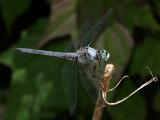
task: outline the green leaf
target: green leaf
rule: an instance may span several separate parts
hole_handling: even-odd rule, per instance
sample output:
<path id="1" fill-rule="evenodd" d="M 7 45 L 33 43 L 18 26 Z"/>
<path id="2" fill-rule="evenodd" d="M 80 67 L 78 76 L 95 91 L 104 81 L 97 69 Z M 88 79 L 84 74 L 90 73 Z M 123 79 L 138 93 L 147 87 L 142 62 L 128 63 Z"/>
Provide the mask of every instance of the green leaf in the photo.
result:
<path id="1" fill-rule="evenodd" d="M 26 30 L 22 31 L 19 42 L 16 47 L 26 48 L 28 47 L 33 48 L 37 47 L 37 46 L 42 38 L 44 34 L 46 26 L 47 26 L 47 19 L 42 19 L 38 20 L 35 24 L 31 26 Z M 14 63 L 15 67 L 19 67 L 19 68 L 24 66 L 25 64 L 25 68 L 26 66 L 30 61 L 31 59 L 32 61 L 32 57 L 29 55 L 24 54 L 20 53 L 19 53 L 15 51 L 14 58 L 15 56 Z M 24 57 L 25 56 L 25 59 L 21 59 Z M 17 60 L 18 58 L 18 62 Z"/>
<path id="2" fill-rule="evenodd" d="M 48 107 L 53 107 L 53 109 L 61 110 L 62 109 L 67 109 L 67 104 L 66 106 L 65 98 L 63 92 L 61 74 L 62 69 L 63 65 L 63 60 L 55 58 L 43 56 L 33 55 L 26 55 L 28 54 L 22 55 L 20 54 L 15 52 L 15 56 L 13 61 L 14 67 L 13 79 L 12 84 L 12 88 L 11 99 L 9 99 L 8 113 L 7 114 L 8 120 L 29 120 L 33 120 L 41 118 L 42 116 L 40 115 L 42 106 Z M 37 21 L 37 23 L 23 32 L 20 40 L 18 45 L 16 46 L 23 47 L 35 47 L 36 45 L 39 41 L 42 36 L 42 34 L 47 23 L 45 19 L 44 19 Z M 51 44 L 45 49 L 49 49 L 62 51 L 66 43 L 65 39 L 64 41 L 59 42 L 55 44 Z"/>
<path id="3" fill-rule="evenodd" d="M 160 101 L 159 103 L 160 99 L 160 90 L 158 90 L 154 97 L 154 101 L 153 105 L 156 111 L 159 112 L 160 110 Z"/>
<path id="4" fill-rule="evenodd" d="M 9 49 L 0 54 L 0 62 L 5 64 L 11 67 L 13 67 L 13 62 L 14 50 L 13 49 L 15 48 L 9 48 Z"/>
<path id="5" fill-rule="evenodd" d="M 48 25 L 46 30 L 46 34 L 42 41 L 38 46 L 40 47 L 43 45 L 41 44 L 46 44 L 50 42 L 52 39 L 56 38 L 70 34 L 73 39 L 75 34 L 76 36 L 76 20 L 75 22 L 76 16 L 75 11 L 75 7 L 76 3 L 75 5 L 76 0 L 66 0 L 64 1 L 55 2 L 51 1 L 53 2 L 52 4 L 54 3 L 55 4 L 50 6 L 52 7 L 51 10 L 49 21 L 49 25 Z"/>
<path id="6" fill-rule="evenodd" d="M 135 50 L 134 55 L 133 53 L 133 58 L 130 68 L 130 70 L 129 70 L 131 74 L 142 74 L 140 75 L 146 74 L 146 70 L 145 67 L 148 66 L 151 70 L 153 73 L 154 74 L 160 74 L 159 72 L 160 70 L 160 63 L 159 65 L 160 57 L 158 51 L 160 51 L 160 45 L 159 47 L 160 42 L 158 40 L 154 40 L 154 38 L 148 37 L 147 37 L 144 42 L 139 45 Z M 149 75 L 149 72 L 148 73 Z"/>
<path id="7" fill-rule="evenodd" d="M 125 67 L 127 63 L 130 58 L 130 56 L 132 49 L 133 45 L 133 41 L 129 32 L 127 28 L 126 28 L 122 25 L 118 23 L 116 23 L 111 26 L 112 27 L 107 28 L 103 35 L 101 39 L 103 39 L 105 44 L 104 43 L 106 50 L 110 53 L 110 57 L 108 61 L 112 63 L 115 67 L 116 68 L 115 71 L 116 80 L 118 79 L 119 81 L 121 74 L 122 74 Z"/>
<path id="8" fill-rule="evenodd" d="M 15 1 L 11 0 L 0 0 L 0 4 L 2 13 L 6 26 L 8 32 L 9 32 L 12 24 L 13 24 L 17 17 L 24 13 L 28 8 L 30 6 L 30 2 L 32 1 L 28 0 L 13 0 Z"/>
<path id="9" fill-rule="evenodd" d="M 135 25 L 138 26 L 139 26 L 151 29 L 152 30 L 160 30 L 160 27 L 157 22 L 153 15 L 152 11 L 149 4 L 145 3 L 140 3 L 143 1 L 126 0 L 121 0 L 118 2 L 115 0 L 111 0 L 106 2 L 106 4 L 109 6 L 113 6 L 113 7 L 115 11 L 113 14 L 113 15 L 117 17 L 117 19 L 124 23 L 131 31 L 133 29 Z"/>

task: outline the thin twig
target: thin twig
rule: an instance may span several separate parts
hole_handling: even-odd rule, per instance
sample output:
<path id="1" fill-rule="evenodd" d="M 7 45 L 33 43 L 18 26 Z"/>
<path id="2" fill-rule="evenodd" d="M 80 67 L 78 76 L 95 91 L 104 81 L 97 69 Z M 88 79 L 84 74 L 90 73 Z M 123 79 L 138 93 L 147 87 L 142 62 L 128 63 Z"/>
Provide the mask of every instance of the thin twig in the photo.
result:
<path id="1" fill-rule="evenodd" d="M 105 92 L 106 94 L 109 88 L 109 83 L 113 73 L 114 69 L 114 68 L 113 64 L 107 64 L 105 68 L 103 78 L 101 84 L 101 91 Z M 100 91 L 98 97 L 96 104 L 92 120 L 101 120 L 103 109 L 105 106 L 106 105 L 101 93 Z"/>
<path id="2" fill-rule="evenodd" d="M 152 77 L 153 78 L 143 84 L 138 88 L 130 94 L 124 98 L 115 102 L 108 102 L 106 99 L 106 93 L 102 91 L 102 96 L 104 100 L 107 105 L 115 105 L 119 104 L 123 102 L 136 93 L 140 90 L 147 86 L 153 82 L 157 82 L 158 80 L 158 79 L 155 75 L 154 77 L 151 71 L 148 67 L 146 67 L 150 73 Z"/>
<path id="3" fill-rule="evenodd" d="M 116 89 L 122 81 L 123 79 L 128 78 L 130 77 L 127 75 L 125 76 L 123 76 L 117 84 L 112 88 L 107 91 L 108 92 L 110 92 Z"/>
<path id="4" fill-rule="evenodd" d="M 140 90 L 147 86 L 153 82 L 157 82 L 158 80 L 158 79 L 155 75 L 154 77 L 150 69 L 148 68 L 150 67 L 146 67 L 151 75 L 152 76 L 152 80 L 151 78 L 150 80 L 146 82 L 130 94 L 124 98 L 115 102 L 108 102 L 106 99 L 107 93 L 114 90 L 114 89 L 118 87 L 118 86 L 124 78 L 125 78 L 129 76 L 124 76 L 117 84 L 116 86 L 111 89 L 109 89 L 109 83 L 113 73 L 114 69 L 114 68 L 113 64 L 107 64 L 105 68 L 105 69 L 102 82 L 101 83 L 101 91 L 99 93 L 98 98 L 96 104 L 96 105 L 93 116 L 92 120 L 101 120 L 103 109 L 106 105 L 115 105 L 119 104 L 123 102 L 133 95 Z"/>

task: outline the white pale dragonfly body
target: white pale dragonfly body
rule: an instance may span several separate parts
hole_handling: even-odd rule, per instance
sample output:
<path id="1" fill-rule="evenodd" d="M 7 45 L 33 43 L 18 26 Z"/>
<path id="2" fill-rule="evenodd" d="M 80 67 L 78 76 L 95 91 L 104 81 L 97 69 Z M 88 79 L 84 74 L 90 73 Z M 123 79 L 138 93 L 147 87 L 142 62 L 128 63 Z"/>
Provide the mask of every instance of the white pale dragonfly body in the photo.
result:
<path id="1" fill-rule="evenodd" d="M 100 60 L 105 61 L 107 61 L 108 57 L 109 59 L 110 54 L 105 51 L 107 50 L 99 50 L 89 47 L 86 47 L 78 49 L 76 52 L 56 52 L 52 51 L 40 50 L 28 48 L 17 48 L 17 52 L 18 51 L 25 53 L 36 54 L 50 56 L 62 58 L 69 60 L 74 61 L 81 63 L 95 62 L 99 62 Z"/>
<path id="2" fill-rule="evenodd" d="M 106 50 L 101 49 L 95 49 L 90 47 L 90 46 L 97 37 L 105 24 L 109 16 L 112 12 L 112 9 L 111 9 L 103 15 L 96 23 L 95 25 L 91 26 L 90 25 L 83 28 L 83 27 L 79 34 L 83 33 L 85 34 L 80 35 L 80 43 L 78 44 L 81 48 L 75 50 L 77 51 L 69 52 L 58 52 L 42 50 L 39 50 L 27 48 L 17 48 L 16 50 L 23 53 L 37 54 L 61 58 L 73 61 L 73 62 L 82 63 L 81 66 L 76 65 L 78 69 L 77 73 L 76 70 L 74 66 L 76 64 L 66 64 L 63 70 L 63 77 L 64 92 L 66 96 L 66 99 L 68 103 L 70 110 L 71 113 L 73 113 L 75 109 L 76 105 L 77 97 L 77 82 L 78 74 L 82 74 L 81 76 L 81 80 L 84 87 L 91 97 L 97 99 L 97 96 L 99 92 L 99 87 L 101 82 L 100 82 L 103 71 L 104 64 L 108 59 L 110 55 Z M 99 65 L 97 68 L 97 63 L 99 63 Z M 85 64 L 87 63 L 92 63 L 90 64 Z M 91 27 L 89 31 L 89 27 Z"/>

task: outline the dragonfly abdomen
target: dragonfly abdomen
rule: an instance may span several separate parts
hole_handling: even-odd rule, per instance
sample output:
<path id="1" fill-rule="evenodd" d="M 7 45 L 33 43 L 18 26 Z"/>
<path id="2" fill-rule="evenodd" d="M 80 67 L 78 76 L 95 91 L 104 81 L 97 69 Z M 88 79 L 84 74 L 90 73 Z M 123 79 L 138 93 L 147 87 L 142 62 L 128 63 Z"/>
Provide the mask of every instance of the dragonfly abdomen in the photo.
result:
<path id="1" fill-rule="evenodd" d="M 57 52 L 51 51 L 41 50 L 26 48 L 17 48 L 16 50 L 23 53 L 28 53 L 33 54 L 44 55 L 49 56 L 62 58 L 74 61 L 77 59 L 77 53 L 73 52 Z"/>

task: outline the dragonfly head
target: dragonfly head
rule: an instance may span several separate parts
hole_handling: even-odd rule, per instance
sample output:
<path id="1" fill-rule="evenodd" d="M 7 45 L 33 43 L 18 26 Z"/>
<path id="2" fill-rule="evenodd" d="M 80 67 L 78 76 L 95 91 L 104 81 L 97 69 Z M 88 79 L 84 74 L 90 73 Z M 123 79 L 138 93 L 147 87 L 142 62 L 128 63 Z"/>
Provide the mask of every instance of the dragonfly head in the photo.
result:
<path id="1" fill-rule="evenodd" d="M 106 50 L 102 49 L 103 50 L 98 50 L 98 55 L 97 56 L 98 60 L 107 61 L 110 56 L 110 55 Z"/>

